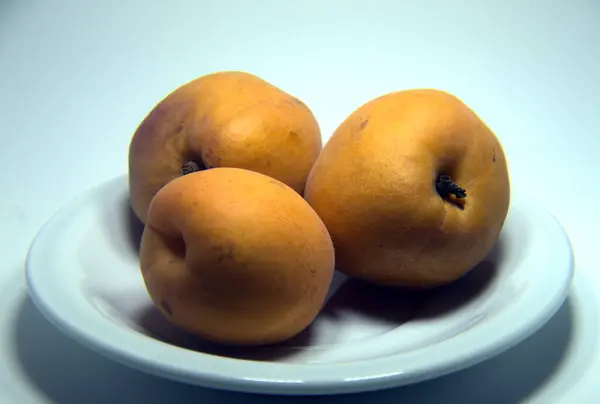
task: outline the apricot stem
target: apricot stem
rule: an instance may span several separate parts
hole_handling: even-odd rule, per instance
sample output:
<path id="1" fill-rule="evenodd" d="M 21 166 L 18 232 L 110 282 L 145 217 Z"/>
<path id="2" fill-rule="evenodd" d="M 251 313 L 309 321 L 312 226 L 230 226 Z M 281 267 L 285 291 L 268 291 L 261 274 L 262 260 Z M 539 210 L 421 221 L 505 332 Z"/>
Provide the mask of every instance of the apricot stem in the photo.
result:
<path id="1" fill-rule="evenodd" d="M 438 178 L 435 185 L 436 189 L 438 193 L 441 197 L 446 197 L 451 194 L 460 199 L 467 197 L 466 190 L 460 187 L 453 181 L 449 175 L 442 174 Z"/>
<path id="2" fill-rule="evenodd" d="M 191 160 L 186 162 L 181 166 L 181 175 L 183 176 L 194 172 L 201 171 L 203 168 L 200 164 L 194 161 Z"/>

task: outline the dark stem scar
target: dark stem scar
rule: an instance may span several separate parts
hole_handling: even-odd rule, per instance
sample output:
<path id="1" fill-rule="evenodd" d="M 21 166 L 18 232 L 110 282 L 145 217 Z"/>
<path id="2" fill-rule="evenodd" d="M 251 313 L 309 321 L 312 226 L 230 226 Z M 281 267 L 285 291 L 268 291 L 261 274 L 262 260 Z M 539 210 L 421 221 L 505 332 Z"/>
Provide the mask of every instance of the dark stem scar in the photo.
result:
<path id="1" fill-rule="evenodd" d="M 170 305 L 166 300 L 162 300 L 160 304 L 161 304 L 162 309 L 170 316 L 173 314 L 172 309 Z"/>
<path id="2" fill-rule="evenodd" d="M 184 176 L 191 173 L 205 170 L 208 168 L 201 162 L 196 161 L 192 160 L 189 160 L 182 164 L 180 170 L 181 175 Z"/>
<path id="3" fill-rule="evenodd" d="M 457 199 L 462 199 L 467 197 L 466 190 L 460 187 L 452 180 L 450 176 L 445 174 L 441 174 L 437 179 L 435 184 L 436 190 L 442 198 L 446 198 L 450 195 L 454 195 Z"/>

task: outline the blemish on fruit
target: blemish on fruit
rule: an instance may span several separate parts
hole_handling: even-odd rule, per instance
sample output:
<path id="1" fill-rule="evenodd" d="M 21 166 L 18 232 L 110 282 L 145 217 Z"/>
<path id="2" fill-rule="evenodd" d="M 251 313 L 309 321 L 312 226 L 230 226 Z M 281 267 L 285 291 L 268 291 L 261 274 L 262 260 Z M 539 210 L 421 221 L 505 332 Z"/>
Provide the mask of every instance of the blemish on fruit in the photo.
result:
<path id="1" fill-rule="evenodd" d="M 234 258 L 234 252 L 235 246 L 232 244 L 226 244 L 224 245 L 217 245 L 213 247 L 213 248 L 217 255 L 217 260 L 220 264 L 221 263 L 227 260 L 233 260 Z"/>
<path id="2" fill-rule="evenodd" d="M 214 156 L 215 153 L 214 152 L 212 148 L 213 147 L 208 146 L 203 154 L 203 160 L 207 160 Z"/>
<path id="3" fill-rule="evenodd" d="M 174 315 L 173 314 L 172 309 L 170 305 L 166 300 L 162 300 L 160 304 L 163 310 L 170 316 Z"/>
<path id="4" fill-rule="evenodd" d="M 214 168 L 217 167 L 221 166 L 221 158 L 215 154 L 211 154 L 207 153 L 204 159 L 203 159 L 206 169 Z"/>
<path id="5" fill-rule="evenodd" d="M 289 131 L 289 136 L 294 139 L 298 139 L 299 137 L 298 133 L 294 131 Z"/>
<path id="6" fill-rule="evenodd" d="M 497 150 L 493 149 L 493 161 L 495 164 L 496 160 L 496 151 Z"/>
<path id="7" fill-rule="evenodd" d="M 359 126 L 359 130 L 363 130 L 367 125 L 369 121 L 369 119 L 365 119 L 364 122 L 363 120 Z"/>

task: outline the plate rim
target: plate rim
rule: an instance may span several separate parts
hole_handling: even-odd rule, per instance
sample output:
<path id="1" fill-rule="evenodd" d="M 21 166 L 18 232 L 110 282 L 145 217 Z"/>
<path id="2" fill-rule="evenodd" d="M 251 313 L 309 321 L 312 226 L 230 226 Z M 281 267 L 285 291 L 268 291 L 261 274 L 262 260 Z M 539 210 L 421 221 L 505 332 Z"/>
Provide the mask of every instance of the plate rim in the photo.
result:
<path id="1" fill-rule="evenodd" d="M 133 337 L 125 330 L 113 324 L 112 329 L 122 331 L 121 337 L 140 345 L 142 339 L 147 340 L 145 345 L 152 346 L 159 352 L 174 355 L 173 350 L 183 351 L 178 356 L 194 352 L 196 358 L 209 362 L 220 362 L 242 371 L 225 374 L 201 369 L 177 366 L 146 355 L 140 350 L 132 351 L 108 342 L 60 314 L 44 294 L 48 291 L 38 280 L 38 257 L 36 253 L 49 234 L 65 215 L 95 193 L 117 189 L 128 193 L 126 174 L 122 174 L 88 189 L 59 208 L 38 230 L 27 252 L 25 267 L 28 292 L 35 305 L 50 322 L 68 336 L 92 350 L 119 363 L 160 377 L 205 387 L 252 393 L 291 395 L 315 395 L 349 393 L 376 390 L 410 384 L 445 375 L 480 363 L 518 344 L 536 332 L 556 313 L 568 295 L 574 277 L 574 256 L 571 243 L 563 227 L 553 214 L 538 206 L 538 213 L 544 216 L 555 228 L 555 236 L 562 238 L 565 248 L 561 250 L 567 260 L 562 283 L 545 304 L 530 310 L 529 321 L 517 321 L 512 328 L 497 335 L 485 344 L 479 346 L 476 354 L 465 355 L 460 349 L 445 357 L 445 361 L 427 368 L 423 366 L 403 371 L 394 360 L 417 354 L 420 350 L 367 360 L 370 365 L 377 366 L 380 370 L 378 374 L 351 373 L 364 361 L 329 364 L 309 364 L 258 362 L 240 359 L 220 357 L 191 351 L 145 336 L 137 335 Z M 305 377 L 321 373 L 314 370 L 325 367 L 329 369 L 328 373 L 337 372 L 346 373 L 347 377 Z M 306 372 L 303 377 L 282 378 L 280 372 L 273 372 L 273 367 L 294 373 L 294 369 Z M 444 346 L 456 344 L 456 339 L 451 338 L 428 348 L 429 352 Z M 512 197 L 511 211 L 515 205 L 520 207 L 533 205 L 521 199 Z M 273 375 L 269 377 L 260 377 L 260 373 Z"/>

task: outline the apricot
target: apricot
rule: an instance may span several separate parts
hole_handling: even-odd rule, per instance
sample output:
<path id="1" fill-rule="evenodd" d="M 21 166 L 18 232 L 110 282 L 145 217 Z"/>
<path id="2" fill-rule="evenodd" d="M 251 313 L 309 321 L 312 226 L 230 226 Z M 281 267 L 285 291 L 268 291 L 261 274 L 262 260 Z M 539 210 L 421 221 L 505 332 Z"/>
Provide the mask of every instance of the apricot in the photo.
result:
<path id="1" fill-rule="evenodd" d="M 368 102 L 352 112 L 336 130 L 323 149 L 311 172 L 306 186 L 305 197 L 326 224 L 336 248 L 336 266 L 341 272 L 376 284 L 411 287 L 431 287 L 450 283 L 467 273 L 485 258 L 496 243 L 509 209 L 510 188 L 506 157 L 498 138 L 470 108 L 455 96 L 443 91 L 431 89 L 416 89 L 389 93 Z"/>
<path id="2" fill-rule="evenodd" d="M 310 109 L 300 100 L 258 77 L 249 73 L 236 71 L 224 71 L 201 76 L 177 88 L 158 103 L 142 121 L 132 137 L 129 149 L 129 182 L 131 203 L 136 216 L 145 223 L 149 204 L 156 192 L 171 180 L 190 172 L 213 167 L 237 167 L 259 172 L 284 182 L 299 193 L 303 192 L 307 176 L 322 147 L 320 128 Z"/>
<path id="3" fill-rule="evenodd" d="M 239 345 L 257 345 L 279 342 L 294 336 L 310 325 L 323 305 L 334 271 L 334 252 L 330 236 L 322 221 L 306 201 L 291 188 L 279 181 L 249 170 L 234 168 L 215 168 L 178 177 L 159 190 L 151 202 L 141 244 L 140 257 L 141 270 L 149 295 L 156 306 L 170 322 L 189 332 L 216 343 Z"/>

